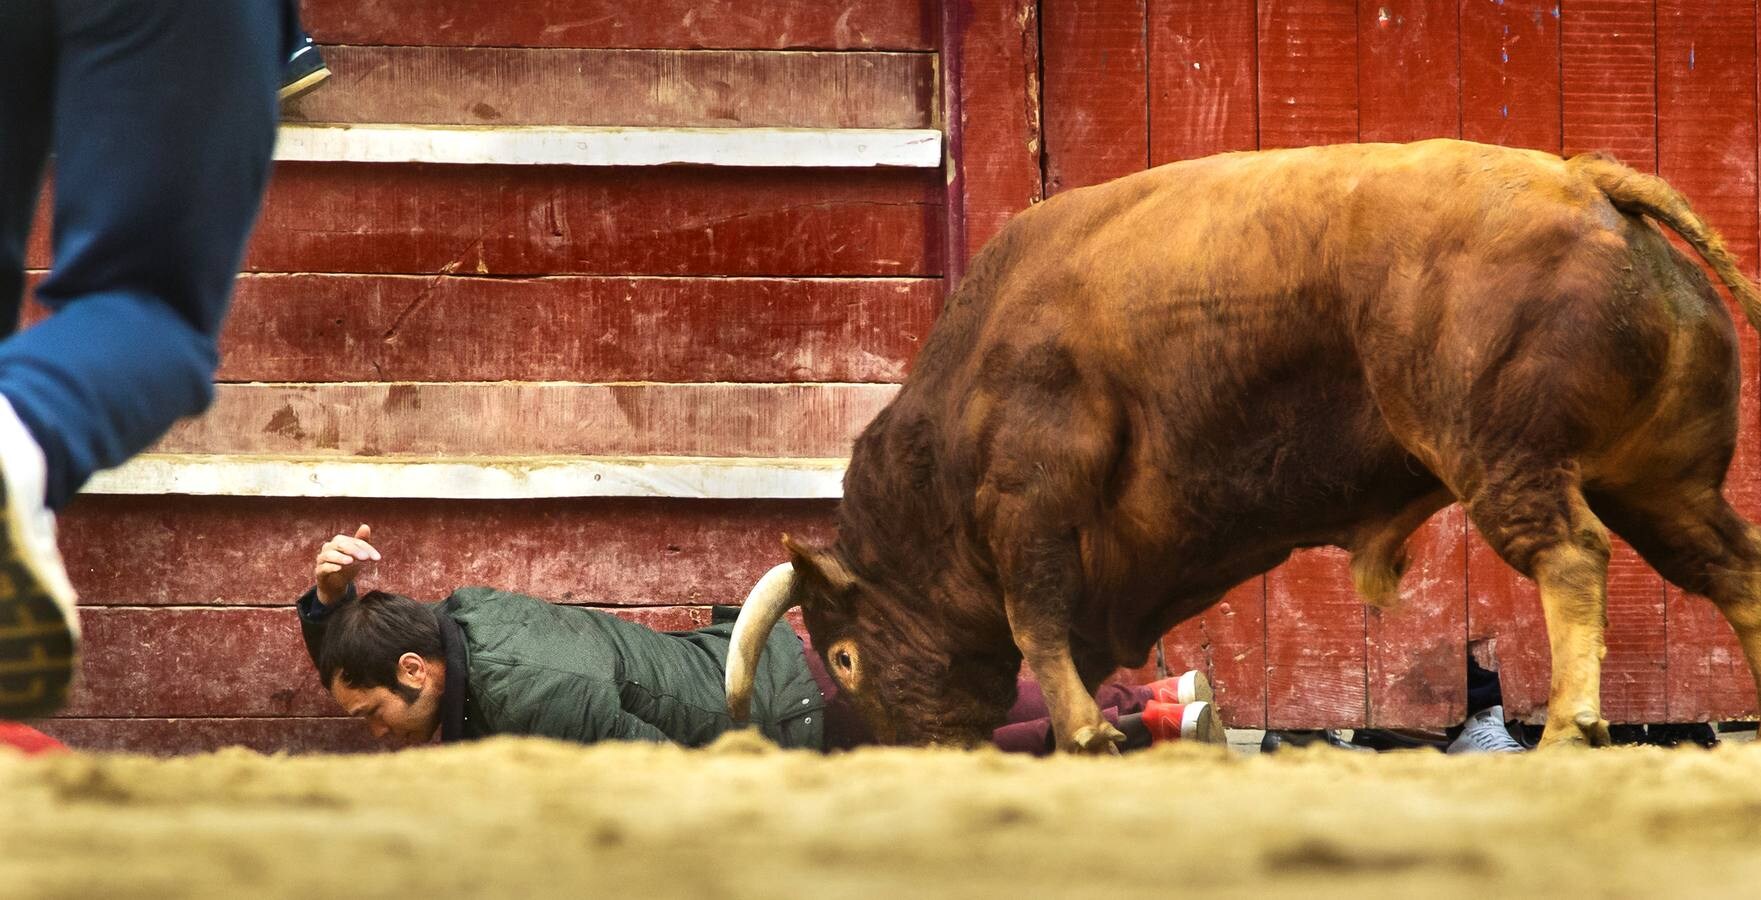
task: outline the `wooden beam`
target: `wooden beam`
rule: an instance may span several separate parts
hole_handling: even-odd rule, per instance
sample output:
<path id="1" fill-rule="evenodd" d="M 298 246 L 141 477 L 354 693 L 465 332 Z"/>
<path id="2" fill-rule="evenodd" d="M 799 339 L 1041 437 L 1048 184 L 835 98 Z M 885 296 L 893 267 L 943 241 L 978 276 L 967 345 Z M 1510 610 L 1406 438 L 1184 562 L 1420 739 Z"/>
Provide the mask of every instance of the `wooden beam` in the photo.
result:
<path id="1" fill-rule="evenodd" d="M 919 129 L 701 128 L 562 126 L 283 125 L 275 152 L 276 160 L 302 162 L 419 163 L 479 165 L 612 166 L 694 165 L 760 168 L 862 168 L 873 167 L 938 168 L 942 162 L 940 131 Z"/>
<path id="2" fill-rule="evenodd" d="M 932 49 L 935 4 L 894 0 L 768 0 L 760 5 L 749 0 L 559 0 L 421 0 L 303 0 L 303 23 L 321 43 L 529 47 L 592 47 L 814 49 Z"/>
<path id="3" fill-rule="evenodd" d="M 334 76 L 328 84 L 284 105 L 283 120 L 320 123 L 522 126 L 932 128 L 934 124 L 934 58 L 924 53 L 787 53 L 769 52 L 331 46 L 322 49 Z"/>
<path id="4" fill-rule="evenodd" d="M 750 384 L 398 383 L 373 382 L 324 384 L 225 384 L 217 386 L 216 402 L 204 415 L 177 423 L 153 452 L 330 457 L 445 457 L 671 456 L 832 458 L 846 456 L 856 435 L 898 393 L 896 384 Z"/>
<path id="5" fill-rule="evenodd" d="M 738 604 L 766 570 L 788 558 L 780 541 L 783 533 L 811 545 L 823 545 L 834 537 L 835 503 L 827 500 L 700 500 L 613 498 L 496 501 L 80 495 L 61 518 L 61 546 L 82 606 L 285 606 L 309 586 L 315 553 L 324 540 L 368 522 L 384 559 L 362 573 L 362 583 L 424 599 L 439 599 L 460 585 L 486 583 L 564 602 L 612 606 Z"/>
<path id="6" fill-rule="evenodd" d="M 118 469 L 97 473 L 82 491 L 89 494 L 267 497 L 408 498 L 480 500 L 605 497 L 654 497 L 704 499 L 834 499 L 840 497 L 845 459 L 737 459 L 702 457 L 601 458 L 581 457 L 443 459 L 303 458 L 176 454 L 142 454 Z"/>
<path id="7" fill-rule="evenodd" d="M 242 267 L 248 271 L 395 274 L 748 276 L 933 276 L 941 274 L 943 179 L 938 169 L 847 169 L 838 171 L 709 167 L 617 168 L 596 167 L 391 165 L 287 162 L 277 165 Z M 32 268 L 49 267 L 49 202 L 42 202 L 32 230 L 27 257 Z"/>

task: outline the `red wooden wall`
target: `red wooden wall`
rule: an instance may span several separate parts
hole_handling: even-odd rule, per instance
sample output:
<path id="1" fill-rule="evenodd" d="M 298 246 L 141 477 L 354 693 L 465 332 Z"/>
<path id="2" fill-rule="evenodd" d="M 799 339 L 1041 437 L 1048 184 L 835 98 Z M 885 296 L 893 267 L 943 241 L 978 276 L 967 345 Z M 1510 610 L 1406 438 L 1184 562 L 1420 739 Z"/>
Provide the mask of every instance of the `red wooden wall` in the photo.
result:
<path id="1" fill-rule="evenodd" d="M 1045 196 L 1169 161 L 1234 149 L 1449 136 L 1562 151 L 1605 149 L 1680 186 L 1753 269 L 1758 246 L 1756 2 L 1663 0 L 922 0 L 660 0 L 634 5 L 606 0 L 305 0 L 306 18 L 338 76 L 286 111 L 291 121 L 492 125 L 653 125 L 943 128 L 950 166 L 944 171 L 279 164 L 225 336 L 221 399 L 211 417 L 174 430 L 165 449 L 345 458 L 388 455 L 683 454 L 784 457 L 837 455 L 904 373 L 948 282 L 1011 215 Z M 704 621 L 707 603 L 736 601 L 772 561 L 779 532 L 828 538 L 831 502 L 619 498 L 499 501 L 83 496 L 65 518 L 64 545 L 86 608 L 87 668 L 72 708 L 45 727 L 78 745 L 177 752 L 237 742 L 268 750 L 365 748 L 364 729 L 339 717 L 311 673 L 289 608 L 322 538 L 367 520 L 386 554 L 374 583 L 434 599 L 460 583 L 494 583 L 671 626 Z M 1545 698 L 1548 662 L 1535 593 L 1496 561 L 1452 508 L 1418 538 L 1401 611 L 1369 612 L 1352 593 L 1341 553 L 1314 550 L 1243 586 L 1163 642 L 1169 665 L 1206 667 L 1231 725 L 1441 725 L 1460 718 L 1469 646 L 1502 668 L 1511 711 L 1532 716 Z M 1752 684 L 1723 623 L 1704 601 L 1678 595 L 1624 550 L 1616 563 L 1604 697 L 1610 719 L 1654 722 L 1753 714 Z M 1749 514 L 1761 513 L 1751 389 L 1734 495 Z M 1744 329 L 1746 367 L 1755 372 L 1755 335 Z M 31 265 L 49 262 L 40 227 Z"/>

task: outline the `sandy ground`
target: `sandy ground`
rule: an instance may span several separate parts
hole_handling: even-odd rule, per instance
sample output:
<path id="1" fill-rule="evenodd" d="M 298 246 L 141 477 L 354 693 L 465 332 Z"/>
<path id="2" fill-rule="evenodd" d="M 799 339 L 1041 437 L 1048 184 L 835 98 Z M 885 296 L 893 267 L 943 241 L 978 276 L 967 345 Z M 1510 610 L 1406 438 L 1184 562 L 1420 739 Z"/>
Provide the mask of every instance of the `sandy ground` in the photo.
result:
<path id="1" fill-rule="evenodd" d="M 1248 758 L 1219 748 L 1175 747 L 1117 759 L 1029 759 L 984 752 L 878 750 L 828 757 L 778 751 L 738 735 L 706 751 L 627 745 L 584 748 L 525 738 L 359 757 L 266 757 L 242 751 L 176 759 L 74 755 L 28 759 L 0 750 L 0 896 L 19 897 L 677 896 L 686 897 L 1259 897 L 1746 896 L 1761 886 L 1761 744 L 1672 751 L 1645 748 L 1468 758 L 1424 752 L 1374 755 L 1319 749 Z"/>

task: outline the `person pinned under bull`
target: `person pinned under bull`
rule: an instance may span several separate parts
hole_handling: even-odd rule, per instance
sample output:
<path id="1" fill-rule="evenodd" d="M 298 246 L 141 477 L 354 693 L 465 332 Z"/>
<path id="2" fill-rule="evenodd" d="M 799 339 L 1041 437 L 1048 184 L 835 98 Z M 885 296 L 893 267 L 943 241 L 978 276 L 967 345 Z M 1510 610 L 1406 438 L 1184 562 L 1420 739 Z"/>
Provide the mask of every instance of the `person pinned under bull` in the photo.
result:
<path id="1" fill-rule="evenodd" d="M 296 601 L 304 640 L 324 685 L 345 712 L 365 722 L 378 739 L 399 747 L 501 734 L 537 735 L 585 743 L 609 740 L 637 740 L 701 746 L 734 727 L 723 691 L 727 653 L 734 628 L 732 610 L 718 611 L 714 625 L 687 631 L 658 632 L 611 614 L 486 587 L 461 587 L 437 605 L 382 591 L 358 593 L 354 584 L 363 566 L 383 559 L 364 523 L 351 535 L 338 534 L 321 544 L 314 564 L 313 586 Z M 751 720 L 766 737 L 783 747 L 838 750 L 875 742 L 858 715 L 839 698 L 834 682 L 786 622 L 778 622 L 766 634 L 767 660 L 757 674 Z M 1166 740 L 1221 742 L 1224 736 L 1212 710 L 1210 683 L 1196 670 L 1146 685 L 1105 684 L 1096 699 L 1135 748 Z M 1008 722 L 993 733 L 993 744 L 1006 751 L 1045 753 L 1052 749 L 1050 719 L 1037 687 L 1025 682 Z"/>

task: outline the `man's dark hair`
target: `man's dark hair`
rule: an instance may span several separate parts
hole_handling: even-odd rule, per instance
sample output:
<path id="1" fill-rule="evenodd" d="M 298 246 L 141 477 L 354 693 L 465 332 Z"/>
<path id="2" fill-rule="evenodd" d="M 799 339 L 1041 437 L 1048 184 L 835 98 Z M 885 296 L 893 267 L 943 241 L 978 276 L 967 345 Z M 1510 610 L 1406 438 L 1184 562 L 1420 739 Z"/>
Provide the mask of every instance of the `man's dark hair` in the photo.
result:
<path id="1" fill-rule="evenodd" d="M 318 668 L 322 683 L 330 687 L 339 675 L 345 684 L 357 689 L 388 688 L 410 703 L 420 694 L 397 681 L 397 662 L 404 653 L 413 652 L 427 659 L 443 659 L 439 624 L 431 607 L 405 596 L 374 590 L 351 601 L 342 602 L 330 612 L 319 655 Z"/>

